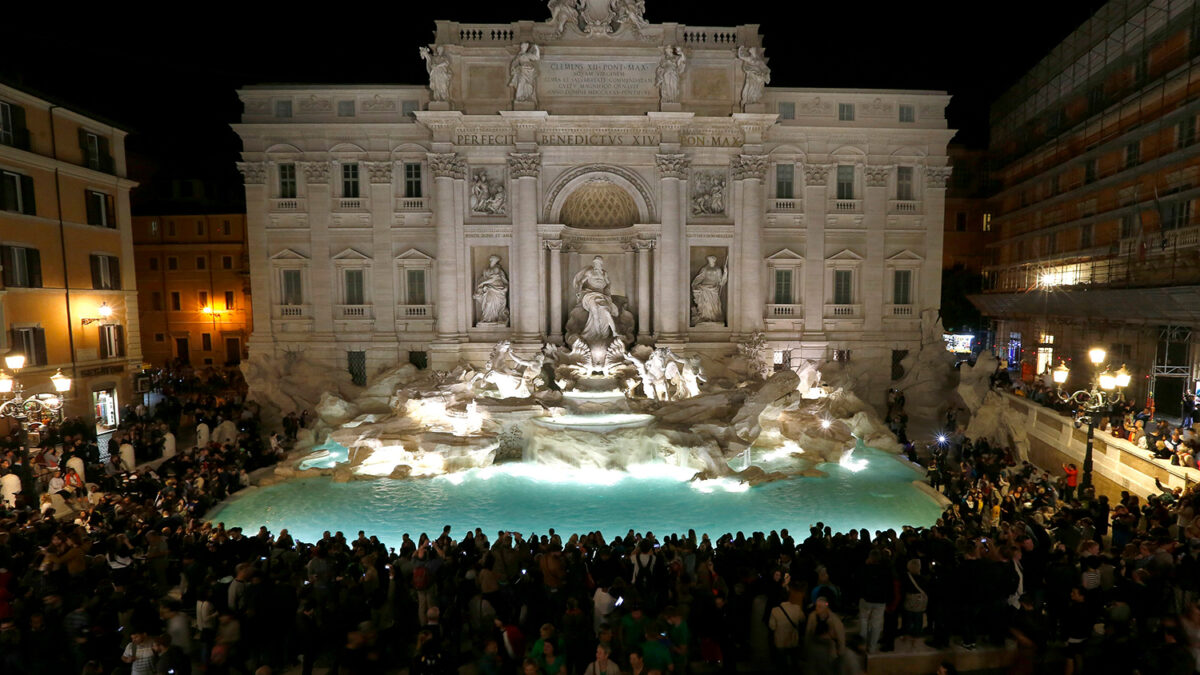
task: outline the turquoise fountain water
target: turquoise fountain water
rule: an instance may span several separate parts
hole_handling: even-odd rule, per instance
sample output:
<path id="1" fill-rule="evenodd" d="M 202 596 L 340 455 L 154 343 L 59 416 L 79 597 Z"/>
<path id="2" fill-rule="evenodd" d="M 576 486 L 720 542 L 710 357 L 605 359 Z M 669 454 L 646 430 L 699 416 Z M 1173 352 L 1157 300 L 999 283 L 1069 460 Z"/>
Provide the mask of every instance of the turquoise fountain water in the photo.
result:
<path id="1" fill-rule="evenodd" d="M 402 533 L 435 535 L 448 524 L 459 537 L 469 528 L 480 527 L 492 537 L 499 530 L 544 533 L 550 528 L 566 533 L 600 530 L 609 538 L 630 530 L 683 534 L 690 529 L 716 537 L 726 532 L 749 532 L 786 528 L 797 534 L 806 532 L 808 526 L 820 520 L 837 531 L 862 528 L 870 530 L 932 525 L 942 511 L 932 498 L 911 484 L 919 475 L 894 457 L 861 446 L 839 464 L 819 465 L 828 477 L 796 478 L 751 488 L 728 479 L 700 482 L 681 480 L 677 470 L 663 465 L 644 465 L 633 472 L 585 471 L 572 472 L 526 463 L 512 463 L 421 480 L 376 480 L 333 483 L 327 478 L 301 479 L 246 491 L 210 514 L 210 519 L 253 532 L 263 524 L 274 533 L 285 527 L 299 540 L 314 541 L 326 530 L 344 532 L 351 537 L 361 529 L 391 545 L 398 545 Z M 346 457 L 333 446 L 329 455 L 314 459 L 315 467 Z M 755 458 L 755 463 L 769 468 L 771 458 Z"/>

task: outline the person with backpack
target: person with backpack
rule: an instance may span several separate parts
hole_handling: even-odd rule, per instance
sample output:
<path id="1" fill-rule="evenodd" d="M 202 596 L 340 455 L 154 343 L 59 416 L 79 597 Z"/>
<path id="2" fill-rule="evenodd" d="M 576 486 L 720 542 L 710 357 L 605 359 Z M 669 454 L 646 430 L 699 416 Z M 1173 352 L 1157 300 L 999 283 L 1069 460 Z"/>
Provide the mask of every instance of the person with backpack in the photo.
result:
<path id="1" fill-rule="evenodd" d="M 804 590 L 792 584 L 787 598 L 771 609 L 768 626 L 772 633 L 776 668 L 779 673 L 794 673 L 799 671 L 800 657 L 801 627 L 806 618 L 801 604 L 804 598 Z"/>

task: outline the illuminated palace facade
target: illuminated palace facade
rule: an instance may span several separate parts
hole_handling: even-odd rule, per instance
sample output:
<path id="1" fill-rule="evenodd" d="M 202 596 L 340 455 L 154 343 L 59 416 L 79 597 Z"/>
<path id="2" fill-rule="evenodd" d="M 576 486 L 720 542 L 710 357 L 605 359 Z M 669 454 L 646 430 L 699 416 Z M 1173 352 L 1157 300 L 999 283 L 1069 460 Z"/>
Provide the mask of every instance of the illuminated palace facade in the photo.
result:
<path id="1" fill-rule="evenodd" d="M 481 25 L 438 21 L 434 45 L 422 49 L 431 76 L 428 86 L 252 87 L 239 91 L 246 112 L 236 130 L 243 140 L 253 312 L 250 357 L 298 352 L 360 378 L 399 361 L 446 369 L 462 360 L 481 363 L 498 340 L 511 339 L 517 351 L 534 352 L 545 342 L 560 343 L 576 294 L 571 281 L 599 256 L 617 298 L 635 319 L 638 340 L 721 357 L 755 332 L 764 332 L 781 366 L 789 358 L 889 360 L 920 345 L 921 316 L 939 305 L 948 139 L 944 92 L 771 88 L 757 25 L 720 28 L 647 23 L 602 2 L 541 22 Z M 701 313 L 693 301 L 693 286 L 711 257 L 726 274 L 717 303 Z M 494 259 L 504 273 L 504 301 L 484 308 L 479 285 Z"/>
<path id="2" fill-rule="evenodd" d="M 1200 101 L 1200 20 L 1194 0 L 1112 0 L 1059 45 L 992 108 L 992 178 L 999 183 L 999 192 L 991 201 L 993 236 L 992 263 L 985 271 L 985 292 L 972 300 L 995 323 L 997 350 L 1014 362 L 1027 359 L 1039 373 L 1064 358 L 1086 365 L 1085 353 L 1093 346 L 1105 347 L 1116 366 L 1125 363 L 1135 374 L 1134 387 L 1140 402 L 1153 401 L 1164 413 L 1178 414 L 1182 390 L 1196 388 L 1198 353 L 1192 332 L 1200 326 L 1200 232 L 1193 205 L 1200 192 L 1200 149 L 1197 126 Z"/>

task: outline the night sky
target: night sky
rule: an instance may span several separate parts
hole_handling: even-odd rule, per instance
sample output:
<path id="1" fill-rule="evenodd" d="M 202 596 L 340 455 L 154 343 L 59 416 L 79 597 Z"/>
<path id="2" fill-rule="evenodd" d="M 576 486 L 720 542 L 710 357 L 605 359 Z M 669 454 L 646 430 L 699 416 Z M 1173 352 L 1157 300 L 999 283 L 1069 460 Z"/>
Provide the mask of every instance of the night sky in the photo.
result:
<path id="1" fill-rule="evenodd" d="M 228 126 L 241 115 L 234 89 L 245 84 L 286 83 L 424 83 L 427 79 L 416 48 L 432 40 L 434 18 L 480 23 L 547 18 L 545 0 L 518 0 L 509 2 L 331 3 L 324 5 L 269 3 L 158 5 L 163 11 L 35 17 L 5 36 L 5 58 L 0 58 L 0 79 L 108 119 L 132 132 L 126 143 L 132 156 L 149 159 L 160 177 L 200 177 L 227 183 L 241 183 L 233 165 L 241 144 Z M 987 106 L 1060 41 L 1104 4 L 1101 0 L 1013 0 L 991 3 L 933 0 L 910 3 L 854 2 L 814 3 L 744 0 L 736 2 L 647 0 L 647 20 L 709 26 L 760 23 L 774 86 L 944 89 L 954 96 L 949 111 L 951 127 L 961 130 L 955 141 L 980 148 L 987 143 Z"/>

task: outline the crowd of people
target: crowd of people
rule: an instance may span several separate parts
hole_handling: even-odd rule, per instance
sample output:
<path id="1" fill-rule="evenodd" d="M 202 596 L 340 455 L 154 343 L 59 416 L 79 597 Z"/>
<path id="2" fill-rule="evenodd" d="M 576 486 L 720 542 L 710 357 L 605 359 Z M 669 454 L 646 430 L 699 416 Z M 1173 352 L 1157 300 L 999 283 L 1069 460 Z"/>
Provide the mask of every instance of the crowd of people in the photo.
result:
<path id="1" fill-rule="evenodd" d="M 483 675 L 680 674 L 699 667 L 729 673 L 748 666 L 784 673 L 842 674 L 864 672 L 867 659 L 882 651 L 1016 643 L 1013 672 L 1040 672 L 1049 665 L 1068 673 L 1193 673 L 1200 665 L 1200 521 L 1195 519 L 1198 491 L 1097 499 L 1014 457 L 1011 450 L 953 435 L 928 449 L 929 480 L 951 503 L 933 527 L 837 533 L 817 522 L 806 533 L 591 533 L 433 532 L 386 544 L 366 533 L 326 532 L 318 541 L 298 542 L 285 530 L 245 532 L 203 519 L 209 508 L 249 483 L 248 472 L 281 457 L 280 439 L 295 433 L 300 417 L 271 439 L 233 386 L 214 384 L 172 394 L 174 413 L 131 411 L 124 433 L 139 462 L 158 451 L 166 457 L 153 468 L 115 472 L 77 502 L 84 508 L 64 518 L 26 498 L 0 512 L 0 672 L 17 674 L 132 673 L 280 673 L 297 664 L 302 673 L 377 674 L 405 668 L 413 675 L 451 673 L 469 662 Z M 89 439 L 61 436 L 60 464 L 82 459 L 89 477 L 106 474 L 89 456 Z M 174 456 L 163 447 L 169 434 L 189 437 L 194 423 L 199 443 L 177 441 Z M 7 467 L 29 461 L 19 443 L 5 448 Z M 237 433 L 231 438 L 216 433 L 232 419 Z"/>

